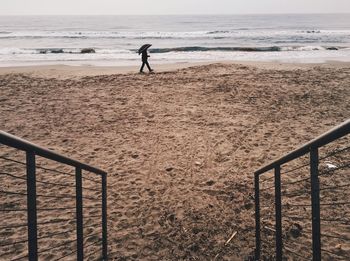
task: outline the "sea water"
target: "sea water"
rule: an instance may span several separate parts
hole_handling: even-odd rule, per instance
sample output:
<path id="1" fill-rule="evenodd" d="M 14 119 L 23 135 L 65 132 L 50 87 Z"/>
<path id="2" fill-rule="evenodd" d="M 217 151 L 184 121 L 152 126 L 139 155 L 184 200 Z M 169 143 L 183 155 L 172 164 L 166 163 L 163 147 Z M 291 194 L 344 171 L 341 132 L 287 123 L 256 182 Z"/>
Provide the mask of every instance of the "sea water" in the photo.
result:
<path id="1" fill-rule="evenodd" d="M 265 61 L 300 62 L 350 61 L 350 14 L 284 14 L 282 15 L 242 15 L 174 16 L 0 16 L 0 66 L 34 65 L 41 64 L 94 65 L 135 65 L 140 63 L 140 57 L 136 52 L 139 47 L 146 43 L 152 44 L 150 62 L 154 64 L 167 63 L 215 61 Z M 83 48 L 92 48 L 95 53 L 82 53 Z"/>

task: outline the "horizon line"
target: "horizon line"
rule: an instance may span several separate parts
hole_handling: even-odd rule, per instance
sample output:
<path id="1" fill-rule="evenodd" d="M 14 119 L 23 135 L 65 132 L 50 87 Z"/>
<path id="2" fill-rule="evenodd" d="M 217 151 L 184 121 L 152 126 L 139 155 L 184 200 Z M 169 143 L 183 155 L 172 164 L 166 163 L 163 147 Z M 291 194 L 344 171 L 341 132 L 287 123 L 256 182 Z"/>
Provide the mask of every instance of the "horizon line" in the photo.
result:
<path id="1" fill-rule="evenodd" d="M 306 14 L 313 15 L 336 14 L 349 14 L 350 16 L 350 12 L 293 12 L 281 12 L 279 13 L 275 12 L 271 13 L 265 13 L 261 12 L 263 13 L 199 13 L 171 14 L 0 14 L 0 16 L 186 16 L 190 15 L 197 16 L 221 15 L 276 15 L 308 15 Z"/>

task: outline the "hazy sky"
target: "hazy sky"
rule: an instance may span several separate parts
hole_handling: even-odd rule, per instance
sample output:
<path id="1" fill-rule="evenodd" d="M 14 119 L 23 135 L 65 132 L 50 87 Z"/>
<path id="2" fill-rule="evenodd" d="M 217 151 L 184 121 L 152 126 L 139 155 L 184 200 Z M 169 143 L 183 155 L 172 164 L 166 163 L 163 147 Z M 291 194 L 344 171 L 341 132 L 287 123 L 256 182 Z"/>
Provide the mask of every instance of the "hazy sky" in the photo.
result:
<path id="1" fill-rule="evenodd" d="M 54 14 L 94 14 L 98 15 L 107 14 L 142 14 L 146 15 L 153 14 L 233 14 L 256 13 L 335 13 L 342 12 L 350 13 L 350 0 L 54 0 L 0 0 L 0 15 L 45 14 L 49 15 Z"/>

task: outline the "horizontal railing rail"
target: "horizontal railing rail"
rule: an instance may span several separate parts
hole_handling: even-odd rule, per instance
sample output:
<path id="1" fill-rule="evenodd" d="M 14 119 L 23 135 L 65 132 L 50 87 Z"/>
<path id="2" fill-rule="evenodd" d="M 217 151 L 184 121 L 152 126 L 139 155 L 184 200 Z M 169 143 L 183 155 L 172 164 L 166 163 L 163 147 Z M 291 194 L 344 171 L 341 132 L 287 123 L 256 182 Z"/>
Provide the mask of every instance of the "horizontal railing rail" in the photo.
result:
<path id="1" fill-rule="evenodd" d="M 336 239 L 344 243 L 350 243 L 350 236 L 342 236 L 325 232 L 321 233 L 321 222 L 338 222 L 332 225 L 350 225 L 350 218 L 345 215 L 349 212 L 343 207 L 349 205 L 349 194 L 343 191 L 338 198 L 332 194 L 325 194 L 320 197 L 320 192 L 333 192 L 350 187 L 350 183 L 346 181 L 345 170 L 349 169 L 350 165 L 347 161 L 349 157 L 343 155 L 350 150 L 349 140 L 342 141 L 347 145 L 340 149 L 335 150 L 323 157 L 319 157 L 319 149 L 332 144 L 342 138 L 346 138 L 350 131 L 350 119 L 343 123 L 291 152 L 255 171 L 254 175 L 255 197 L 255 245 L 255 259 L 260 261 L 261 257 L 262 244 L 269 249 L 264 253 L 275 253 L 269 257 L 281 261 L 286 254 L 294 255 L 298 261 L 302 259 L 320 261 L 323 253 L 333 258 L 350 259 L 350 255 L 341 244 L 336 245 L 342 251 L 333 252 L 323 247 L 321 243 L 321 238 Z M 293 245 L 284 243 L 290 236 L 290 231 L 297 239 L 303 230 L 306 244 L 297 246 L 301 249 L 307 249 L 307 235 L 310 234 L 311 253 L 302 253 L 295 249 L 298 242 L 292 241 Z M 334 215 L 338 213 L 342 218 L 321 218 L 321 210 L 328 211 Z M 324 162 L 327 168 L 320 168 L 320 162 L 331 158 L 338 157 L 338 166 L 328 162 Z M 293 164 L 297 161 L 303 161 L 298 166 L 284 170 L 285 165 Z M 305 227 L 310 223 L 310 230 L 303 228 L 294 221 L 302 220 Z M 286 232 L 286 224 L 291 220 L 295 227 Z M 344 175 L 335 180 L 333 174 L 337 171 L 342 171 Z M 260 238 L 262 233 L 267 234 L 268 240 Z M 320 178 L 324 178 L 325 187 L 320 185 Z M 272 239 L 274 243 L 274 251 L 269 247 Z M 301 216 L 300 212 L 309 214 L 309 217 Z M 261 204 L 262 196 L 268 203 Z M 265 213 L 273 208 L 274 213 Z M 298 190 L 292 191 L 294 186 L 298 186 Z M 306 164 L 304 157 L 308 157 Z M 273 227 L 265 224 L 273 224 Z M 305 168 L 310 170 L 305 172 Z M 342 200 L 337 199 L 342 196 Z"/>
<path id="2" fill-rule="evenodd" d="M 348 134 L 350 126 L 350 120 L 347 121 L 323 134 L 307 143 L 295 150 L 270 163 L 255 171 L 255 175 L 259 175 L 270 170 L 275 168 L 277 166 L 284 164 L 288 162 L 304 155 L 310 152 L 310 150 L 321 147 L 327 144 Z"/>
<path id="3" fill-rule="evenodd" d="M 21 150 L 26 151 L 33 151 L 36 155 L 71 166 L 80 168 L 97 174 L 104 175 L 106 174 L 106 172 L 81 162 L 62 155 L 42 147 L 20 138 L 0 130 L 0 139 L 2 144 Z"/>
<path id="4" fill-rule="evenodd" d="M 97 259 L 107 260 L 108 256 L 107 249 L 107 172 L 52 151 L 0 130 L 0 143 L 5 152 L 0 155 L 1 162 L 5 163 L 0 165 L 0 174 L 1 182 L 6 183 L 0 190 L 0 219 L 4 221 L 0 227 L 0 259 L 37 261 L 42 254 L 51 254 L 50 259 L 59 261 L 75 254 L 78 261 L 93 257 L 97 255 Z M 73 169 L 74 173 L 64 170 L 39 165 L 36 159 L 46 159 L 53 163 L 62 165 Z M 25 160 L 8 157 L 8 149 L 15 149 L 16 158 L 19 150 L 24 152 Z M 25 234 L 21 229 L 27 227 L 27 239 L 22 238 Z M 16 245 L 27 244 L 27 251 Z M 57 178 L 52 181 L 42 180 L 46 178 Z M 85 221 L 85 217 L 89 221 L 96 221 L 91 224 Z M 38 175 L 39 170 L 45 173 L 45 175 Z M 93 252 L 88 253 L 87 248 L 91 250 L 94 246 Z M 71 221 L 75 222 L 76 226 L 72 227 Z M 45 241 L 54 241 L 44 245 Z M 19 218 L 21 213 L 27 213 Z M 71 237 L 75 233 L 75 240 Z M 24 198 L 26 204 L 22 203 Z M 58 206 L 51 204 L 55 202 Z M 16 238 L 15 242 L 12 237 Z"/>

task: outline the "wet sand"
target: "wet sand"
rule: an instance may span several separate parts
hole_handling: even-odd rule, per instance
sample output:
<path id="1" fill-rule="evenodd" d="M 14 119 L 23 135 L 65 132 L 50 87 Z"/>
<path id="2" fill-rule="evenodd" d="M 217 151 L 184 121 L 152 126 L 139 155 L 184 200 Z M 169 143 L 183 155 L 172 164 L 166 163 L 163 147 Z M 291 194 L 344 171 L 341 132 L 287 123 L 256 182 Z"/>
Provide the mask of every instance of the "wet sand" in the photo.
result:
<path id="1" fill-rule="evenodd" d="M 80 78 L 86 76 L 95 76 L 104 75 L 123 74 L 138 73 L 141 66 L 89 66 L 85 65 L 81 66 L 74 66 L 62 65 L 56 64 L 58 65 L 47 65 L 25 66 L 0 67 L 0 75 L 9 74 L 23 74 L 31 76 L 46 78 L 56 78 L 65 79 Z M 350 67 L 350 63 L 346 62 L 333 61 L 329 61 L 325 63 L 294 63 L 272 62 L 259 62 L 239 61 L 235 62 L 229 61 L 220 61 L 220 64 L 232 65 L 232 64 L 257 67 L 263 69 L 273 69 L 277 70 L 292 69 L 304 69 L 317 67 L 338 68 Z M 170 72 L 175 70 L 198 66 L 214 64 L 211 62 L 194 62 L 192 63 L 186 62 L 180 63 L 158 64 L 151 64 L 155 72 Z M 147 73 L 147 68 L 145 68 L 145 72 Z"/>

